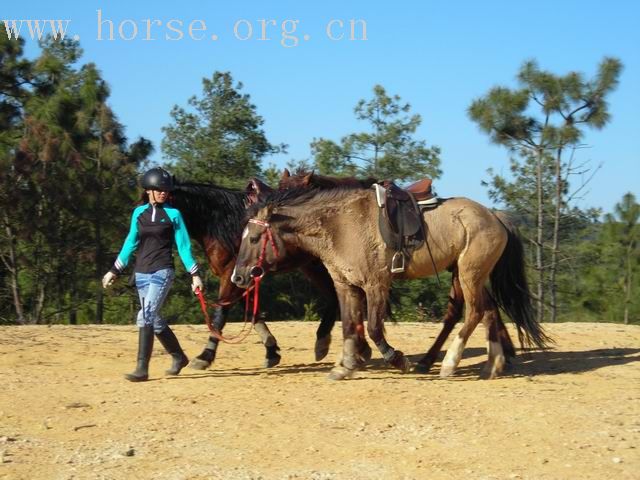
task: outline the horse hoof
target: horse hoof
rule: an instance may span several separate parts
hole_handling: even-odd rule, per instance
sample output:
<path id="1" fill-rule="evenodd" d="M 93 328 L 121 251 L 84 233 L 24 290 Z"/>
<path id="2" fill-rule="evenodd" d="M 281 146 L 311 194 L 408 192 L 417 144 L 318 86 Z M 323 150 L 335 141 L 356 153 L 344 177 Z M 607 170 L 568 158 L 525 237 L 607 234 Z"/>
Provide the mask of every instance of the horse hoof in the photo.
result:
<path id="1" fill-rule="evenodd" d="M 357 355 L 359 360 L 363 363 L 366 363 L 370 361 L 372 357 L 372 350 L 368 343 L 365 341 L 360 348 Z"/>
<path id="2" fill-rule="evenodd" d="M 400 373 L 409 373 L 411 369 L 411 363 L 404 354 L 400 351 L 395 351 L 393 358 L 388 363 L 402 372 Z"/>
<path id="3" fill-rule="evenodd" d="M 211 364 L 211 362 L 206 361 L 196 357 L 192 359 L 190 364 L 189 365 L 190 368 L 197 370 L 205 370 L 209 368 Z"/>
<path id="4" fill-rule="evenodd" d="M 430 370 L 432 364 L 417 363 L 414 368 L 412 372 L 422 374 L 427 374 Z"/>
<path id="5" fill-rule="evenodd" d="M 453 365 L 447 365 L 443 364 L 441 367 L 440 373 L 440 377 L 442 378 L 446 378 L 452 375 L 455 371 L 456 367 Z"/>
<path id="6" fill-rule="evenodd" d="M 410 361 L 405 357 L 403 357 L 402 362 L 402 364 L 398 367 L 401 372 L 401 373 L 405 374 L 410 372 L 412 368 L 412 365 Z"/>
<path id="7" fill-rule="evenodd" d="M 479 379 L 484 380 L 490 380 L 495 379 L 499 377 L 501 372 L 494 368 L 490 367 L 486 367 L 481 370 L 480 376 L 479 374 Z"/>
<path id="8" fill-rule="evenodd" d="M 276 353 L 275 355 L 269 358 L 265 358 L 264 367 L 266 368 L 270 368 L 274 367 L 279 364 L 281 360 L 281 356 L 280 355 Z"/>
<path id="9" fill-rule="evenodd" d="M 336 367 L 332 369 L 328 377 L 331 380 L 344 380 L 349 379 L 354 377 L 355 370 L 346 368 L 347 367 Z"/>
<path id="10" fill-rule="evenodd" d="M 332 336 L 328 335 L 320 339 L 317 339 L 315 345 L 315 360 L 320 361 L 324 359 L 328 354 L 331 341 L 331 337 Z"/>

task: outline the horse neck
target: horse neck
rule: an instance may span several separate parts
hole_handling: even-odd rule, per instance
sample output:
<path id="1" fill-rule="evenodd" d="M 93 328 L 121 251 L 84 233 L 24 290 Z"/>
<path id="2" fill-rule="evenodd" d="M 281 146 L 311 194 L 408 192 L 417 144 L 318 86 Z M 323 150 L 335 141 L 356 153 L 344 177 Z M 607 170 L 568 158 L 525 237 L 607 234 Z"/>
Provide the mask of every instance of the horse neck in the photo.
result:
<path id="1" fill-rule="evenodd" d="M 237 248 L 231 251 L 225 243 L 209 235 L 203 234 L 204 235 L 193 236 L 203 249 L 208 264 L 211 269 L 217 276 L 221 276 L 227 268 L 230 262 L 234 260 L 237 252 Z"/>
<path id="2" fill-rule="evenodd" d="M 185 190 L 181 191 L 176 197 L 174 203 L 181 213 L 187 224 L 189 232 L 193 238 L 197 240 L 206 251 L 210 248 L 216 248 L 216 244 L 233 254 L 237 252 L 245 211 L 246 193 L 238 191 L 228 191 L 212 186 L 197 186 L 209 192 L 213 192 L 221 197 L 224 197 L 224 201 L 215 200 L 204 193 L 196 193 Z"/>
<path id="3" fill-rule="evenodd" d="M 345 196 L 341 196 L 329 202 L 310 205 L 303 204 L 281 208 L 280 213 L 296 218 L 288 225 L 295 231 L 297 239 L 297 248 L 313 255 L 322 260 L 328 260 L 335 255 L 349 255 L 349 251 L 341 252 L 336 250 L 332 237 L 337 232 L 327 232 L 326 225 L 333 223 L 339 217 L 342 224 L 350 225 L 356 231 L 361 228 L 364 232 L 368 225 L 361 225 L 361 214 L 372 218 L 370 208 L 376 207 L 374 198 L 361 190 L 353 190 Z M 357 215 L 346 210 L 355 208 L 359 210 Z"/>

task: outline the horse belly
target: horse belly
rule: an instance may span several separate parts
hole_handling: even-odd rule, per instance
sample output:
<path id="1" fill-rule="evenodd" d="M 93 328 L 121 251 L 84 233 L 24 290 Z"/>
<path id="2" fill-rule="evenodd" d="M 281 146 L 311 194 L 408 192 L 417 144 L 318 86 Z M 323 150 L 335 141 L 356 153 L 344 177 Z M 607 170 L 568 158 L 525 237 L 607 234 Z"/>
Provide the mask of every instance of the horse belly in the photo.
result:
<path id="1" fill-rule="evenodd" d="M 437 247 L 430 243 L 431 254 L 425 244 L 413 253 L 412 257 L 408 260 L 408 264 L 402 277 L 408 279 L 414 279 L 432 276 L 451 267 L 456 261 L 457 256 L 451 244 L 450 249 Z"/>

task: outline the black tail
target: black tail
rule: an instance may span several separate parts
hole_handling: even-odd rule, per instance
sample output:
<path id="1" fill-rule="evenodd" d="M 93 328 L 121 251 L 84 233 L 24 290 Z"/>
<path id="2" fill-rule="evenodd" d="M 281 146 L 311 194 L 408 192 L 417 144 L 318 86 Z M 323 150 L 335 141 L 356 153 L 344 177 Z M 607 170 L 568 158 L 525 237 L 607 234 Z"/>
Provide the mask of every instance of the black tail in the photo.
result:
<path id="1" fill-rule="evenodd" d="M 502 222 L 508 233 L 508 240 L 505 249 L 490 276 L 490 281 L 494 299 L 499 306 L 515 323 L 517 327 L 519 340 L 522 346 L 544 348 L 553 341 L 544 331 L 537 319 L 536 313 L 532 303 L 525 272 L 523 244 L 515 228 Z"/>

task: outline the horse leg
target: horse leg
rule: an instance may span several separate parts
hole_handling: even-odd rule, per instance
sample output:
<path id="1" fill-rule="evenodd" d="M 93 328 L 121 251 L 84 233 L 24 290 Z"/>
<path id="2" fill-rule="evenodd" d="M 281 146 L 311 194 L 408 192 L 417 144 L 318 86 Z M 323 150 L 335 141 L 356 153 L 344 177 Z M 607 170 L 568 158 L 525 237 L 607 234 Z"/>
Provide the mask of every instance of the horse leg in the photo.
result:
<path id="1" fill-rule="evenodd" d="M 505 354 L 499 336 L 497 308 L 493 301 L 487 298 L 487 302 L 492 305 L 487 309 L 483 318 L 483 322 L 486 330 L 487 344 L 488 359 L 481 373 L 480 378 L 485 379 L 492 379 L 497 377 L 503 372 L 505 364 Z"/>
<path id="2" fill-rule="evenodd" d="M 437 359 L 439 353 L 444 343 L 456 324 L 462 316 L 463 312 L 464 299 L 456 268 L 453 272 L 452 279 L 452 284 L 449 296 L 449 300 L 446 314 L 443 320 L 443 326 L 441 331 L 433 344 L 428 351 L 419 361 L 416 365 L 414 371 L 418 373 L 427 373 L 433 364 Z"/>
<path id="3" fill-rule="evenodd" d="M 497 332 L 500 344 L 501 344 L 505 357 L 506 364 L 509 365 L 510 364 L 510 360 L 516 356 L 515 348 L 510 336 L 502 319 L 498 308 L 496 308 L 495 311 L 497 318 L 496 325 L 497 323 Z"/>
<path id="4" fill-rule="evenodd" d="M 428 352 L 419 360 L 414 369 L 415 373 L 427 373 L 435 362 L 442 346 L 458 321 L 462 318 L 464 302 L 464 298 L 458 276 L 457 268 L 453 270 L 452 283 L 446 315 L 443 320 L 443 326 L 441 331 Z M 498 309 L 496 307 L 495 311 L 498 336 L 501 345 L 505 356 L 505 360 L 508 365 L 510 358 L 515 357 L 515 349 L 508 332 L 503 322 Z"/>
<path id="5" fill-rule="evenodd" d="M 279 364 L 281 360 L 281 355 L 278 353 L 280 349 L 275 338 L 270 331 L 264 321 L 260 320 L 255 323 L 254 327 L 266 349 L 264 365 L 265 368 L 270 368 Z"/>
<path id="6" fill-rule="evenodd" d="M 219 339 L 211 335 L 209 338 L 207 343 L 201 354 L 191 360 L 190 367 L 197 370 L 206 370 L 215 360 L 217 350 L 219 343 Z M 230 306 L 217 306 L 215 308 L 212 322 L 213 326 L 217 331 L 222 332 L 223 328 L 224 328 L 229 310 Z"/>
<path id="7" fill-rule="evenodd" d="M 322 263 L 318 262 L 313 262 L 301 268 L 301 270 L 312 284 L 320 291 L 325 298 L 326 302 L 318 310 L 321 319 L 316 333 L 315 352 L 315 361 L 321 361 L 328 354 L 331 341 L 331 332 L 335 324 L 339 311 L 338 304 L 338 300 L 335 289 L 333 285 L 333 281 Z"/>
<path id="8" fill-rule="evenodd" d="M 343 349 L 341 353 L 340 363 L 332 369 L 328 379 L 337 380 L 347 379 L 352 377 L 358 365 L 357 352 L 357 335 L 358 325 L 362 323 L 365 305 L 363 292 L 359 288 L 346 284 L 339 284 L 335 284 L 338 301 L 339 300 L 343 334 Z"/>
<path id="9" fill-rule="evenodd" d="M 366 292 L 368 331 L 369 336 L 376 346 L 384 358 L 385 362 L 397 368 L 403 373 L 409 372 L 411 365 L 409 361 L 402 352 L 393 348 L 386 340 L 384 333 L 384 319 L 387 314 L 388 308 L 388 288 L 381 290 L 378 288 L 369 288 Z"/>
<path id="10" fill-rule="evenodd" d="M 326 303 L 319 308 L 319 312 L 321 319 L 316 333 L 315 354 L 316 361 L 321 361 L 328 354 L 331 341 L 331 332 L 334 326 L 339 313 L 339 303 L 335 288 L 331 277 L 323 264 L 319 262 L 313 262 L 301 268 L 302 271 L 308 279 L 325 297 Z M 357 331 L 358 338 L 356 344 L 357 351 L 361 362 L 366 363 L 371 357 L 371 349 L 364 336 L 364 329 L 360 328 Z"/>
<path id="11" fill-rule="evenodd" d="M 465 303 L 465 321 L 457 336 L 452 341 L 441 366 L 440 375 L 443 379 L 454 373 L 462 357 L 462 354 L 469 337 L 483 317 L 486 307 L 486 301 L 488 297 L 484 284 L 486 280 L 487 274 L 483 274 L 483 265 L 472 264 L 468 265 L 463 264 L 459 264 L 459 269 L 460 285 Z"/>

